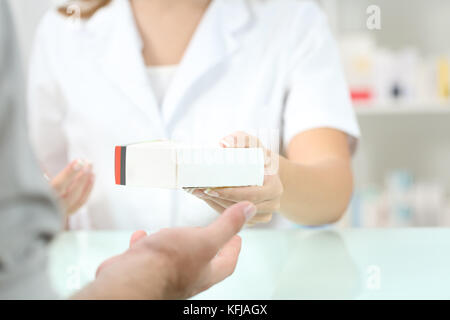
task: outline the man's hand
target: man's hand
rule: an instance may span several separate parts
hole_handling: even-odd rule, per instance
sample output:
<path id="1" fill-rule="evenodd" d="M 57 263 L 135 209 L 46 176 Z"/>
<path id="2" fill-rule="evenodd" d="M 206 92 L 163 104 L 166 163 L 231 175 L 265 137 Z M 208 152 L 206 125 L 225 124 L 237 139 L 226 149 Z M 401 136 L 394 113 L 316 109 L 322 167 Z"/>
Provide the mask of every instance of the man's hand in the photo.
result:
<path id="1" fill-rule="evenodd" d="M 255 215 L 257 209 L 251 202 L 242 202 L 228 208 L 215 222 L 206 227 L 200 228 L 182 228 L 164 229 L 159 232 L 149 236 L 143 231 L 134 232 L 130 242 L 130 248 L 124 253 L 106 260 L 97 270 L 96 280 L 73 298 L 82 299 L 185 299 L 202 292 L 232 274 L 236 265 L 241 246 L 241 238 L 236 235 L 241 229 L 243 225 Z"/>

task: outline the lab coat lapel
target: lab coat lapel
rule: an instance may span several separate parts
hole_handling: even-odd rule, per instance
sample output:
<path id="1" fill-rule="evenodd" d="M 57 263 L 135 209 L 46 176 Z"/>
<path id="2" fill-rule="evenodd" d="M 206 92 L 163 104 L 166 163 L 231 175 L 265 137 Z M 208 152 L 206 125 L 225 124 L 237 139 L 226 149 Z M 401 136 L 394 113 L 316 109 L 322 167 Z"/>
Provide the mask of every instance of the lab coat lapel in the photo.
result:
<path id="1" fill-rule="evenodd" d="M 128 1 L 118 0 L 114 5 L 120 6 L 118 7 L 114 16 L 115 21 L 110 21 L 113 25 L 113 27 L 107 36 L 108 39 L 104 54 L 100 56 L 99 62 L 104 73 L 115 85 L 116 89 L 126 94 L 137 108 L 148 118 L 151 124 L 153 132 L 160 138 L 166 137 L 159 108 L 146 73 L 145 63 L 142 54 L 143 45 L 135 23 L 132 11 Z"/>
<path id="2" fill-rule="evenodd" d="M 213 0 L 206 12 L 195 33 L 183 57 L 176 74 L 164 100 L 162 111 L 163 118 L 167 128 L 170 132 L 174 125 L 183 115 L 187 111 L 182 109 L 187 107 L 192 100 L 201 95 L 207 90 L 205 83 L 200 83 L 201 78 L 220 64 L 238 48 L 238 42 L 235 34 L 239 29 L 245 25 L 249 18 L 249 12 L 244 0 Z"/>

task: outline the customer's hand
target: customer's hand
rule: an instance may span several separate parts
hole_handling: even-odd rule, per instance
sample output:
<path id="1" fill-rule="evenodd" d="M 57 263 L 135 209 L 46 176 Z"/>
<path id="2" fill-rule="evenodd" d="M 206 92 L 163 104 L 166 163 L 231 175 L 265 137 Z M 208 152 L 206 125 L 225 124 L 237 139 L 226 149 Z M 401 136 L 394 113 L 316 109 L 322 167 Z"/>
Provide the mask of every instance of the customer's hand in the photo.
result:
<path id="1" fill-rule="evenodd" d="M 250 201 L 256 205 L 257 209 L 257 213 L 253 219 L 247 224 L 251 225 L 259 223 L 266 223 L 270 221 L 274 212 L 278 211 L 280 207 L 281 198 L 283 191 L 283 186 L 279 177 L 277 167 L 278 155 L 266 150 L 258 139 L 243 132 L 237 132 L 221 140 L 222 147 L 231 148 L 235 148 L 262 147 L 264 151 L 266 173 L 263 186 L 234 187 L 207 189 L 195 189 L 189 191 L 194 195 L 205 201 L 211 207 L 218 212 L 221 213 L 227 208 L 240 201 Z"/>
<path id="2" fill-rule="evenodd" d="M 51 185 L 59 198 L 67 216 L 74 213 L 86 203 L 92 190 L 94 182 L 94 175 L 92 171 L 92 166 L 91 164 L 81 160 L 73 161 L 57 175 L 57 176 L 50 180 Z"/>
<path id="3" fill-rule="evenodd" d="M 104 262 L 97 270 L 96 280 L 73 298 L 88 299 L 94 298 L 101 299 L 183 299 L 188 298 L 207 289 L 232 274 L 236 265 L 241 246 L 241 238 L 236 235 L 241 229 L 245 222 L 255 214 L 257 208 L 249 202 L 243 202 L 235 205 L 226 210 L 218 219 L 207 227 L 195 228 L 184 228 L 164 229 L 148 237 L 144 231 L 134 232 L 130 242 L 130 247 L 127 251 Z"/>

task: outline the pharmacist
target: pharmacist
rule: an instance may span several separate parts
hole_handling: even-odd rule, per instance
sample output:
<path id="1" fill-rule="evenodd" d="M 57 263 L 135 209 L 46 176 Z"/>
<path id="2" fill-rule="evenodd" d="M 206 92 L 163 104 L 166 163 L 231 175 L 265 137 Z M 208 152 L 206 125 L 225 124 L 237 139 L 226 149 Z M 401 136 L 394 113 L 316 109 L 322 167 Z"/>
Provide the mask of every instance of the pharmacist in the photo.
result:
<path id="1" fill-rule="evenodd" d="M 115 229 L 119 228 L 155 230 L 167 226 L 204 225 L 211 221 L 228 206 L 241 200 L 250 200 L 258 206 L 258 213 L 250 223 L 269 226 L 291 223 L 305 225 L 320 225 L 337 221 L 346 209 L 352 192 L 351 156 L 359 133 L 340 63 L 337 46 L 330 32 L 325 14 L 311 1 L 205 0 L 91 0 L 53 9 L 45 15 L 37 31 L 29 79 L 29 121 L 31 138 L 43 170 L 66 210 L 69 228 Z M 123 188 L 114 184 L 114 146 L 147 140 L 168 139 L 206 145 L 233 140 L 232 133 L 251 133 L 264 131 L 280 133 L 279 168 L 276 174 L 266 175 L 263 186 L 206 190 L 197 190 L 192 194 L 179 190 Z"/>

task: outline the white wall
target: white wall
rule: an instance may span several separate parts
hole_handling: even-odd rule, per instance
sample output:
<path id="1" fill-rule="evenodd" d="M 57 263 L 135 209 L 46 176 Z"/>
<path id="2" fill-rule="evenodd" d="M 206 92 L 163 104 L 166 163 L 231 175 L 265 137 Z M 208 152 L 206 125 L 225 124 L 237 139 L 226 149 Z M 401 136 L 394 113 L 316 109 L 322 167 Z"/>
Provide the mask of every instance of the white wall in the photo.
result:
<path id="1" fill-rule="evenodd" d="M 384 45 L 395 47 L 411 44 L 418 46 L 427 52 L 441 52 L 449 49 L 450 37 L 450 1 L 445 0 L 328 0 L 319 0 L 328 12 L 336 10 L 336 14 L 331 16 L 331 25 L 338 24 L 340 32 L 346 32 L 364 29 L 367 16 L 364 10 L 371 4 L 379 5 L 382 11 L 382 30 L 375 33 L 378 40 Z M 23 49 L 24 59 L 28 57 L 34 30 L 41 16 L 52 3 L 59 3 L 64 0 L 9 0 L 17 20 L 17 29 Z"/>
<path id="2" fill-rule="evenodd" d="M 345 33 L 354 31 L 367 30 L 366 25 L 366 21 L 367 17 L 366 10 L 369 5 L 378 5 L 381 10 L 381 18 L 382 26 L 381 30 L 372 32 L 381 45 L 396 49 L 397 48 L 410 45 L 417 46 L 423 53 L 437 53 L 448 52 L 450 45 L 450 1 L 446 0 L 330 0 L 321 0 L 327 2 L 337 2 L 336 7 L 339 24 L 339 31 Z"/>
<path id="3" fill-rule="evenodd" d="M 360 149 L 355 161 L 356 173 L 356 181 L 359 186 L 371 183 L 381 184 L 384 176 L 387 172 L 396 169 L 406 169 L 414 173 L 417 179 L 437 182 L 445 185 L 450 193 L 450 111 L 439 114 L 428 113 L 418 114 L 367 115 L 359 117 L 363 138 Z M 438 55 L 450 53 L 450 1 L 446 0 L 323 0 L 337 3 L 334 14 L 337 15 L 339 36 L 357 32 L 370 32 L 381 46 L 395 49 L 410 46 L 414 47 L 424 54 Z M 365 9 L 372 4 L 380 6 L 381 12 L 381 30 L 375 31 L 369 31 L 366 27 L 367 14 Z M 424 105 L 420 107 L 425 109 L 432 106 Z"/>

